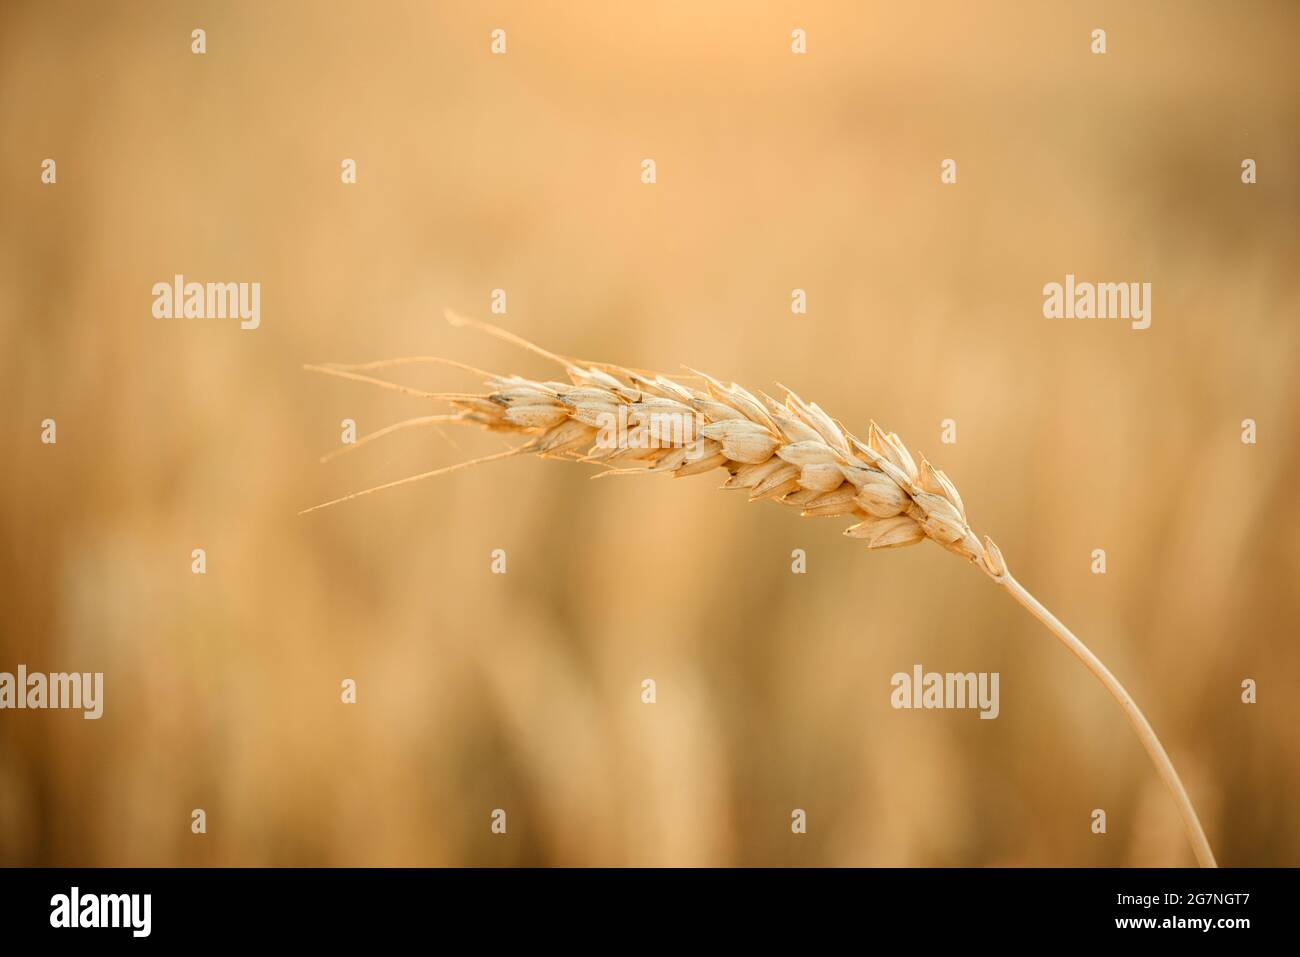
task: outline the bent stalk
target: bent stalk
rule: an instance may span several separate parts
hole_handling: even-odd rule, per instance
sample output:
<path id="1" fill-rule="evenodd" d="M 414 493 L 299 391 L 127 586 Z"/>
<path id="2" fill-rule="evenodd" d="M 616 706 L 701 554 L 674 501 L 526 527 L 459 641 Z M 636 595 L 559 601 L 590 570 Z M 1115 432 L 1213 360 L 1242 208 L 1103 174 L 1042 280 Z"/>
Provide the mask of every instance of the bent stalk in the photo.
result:
<path id="1" fill-rule="evenodd" d="M 1185 788 L 1165 749 L 1147 719 L 1121 683 L 1093 652 L 1014 578 L 1007 572 L 995 580 L 1050 631 L 1103 685 L 1121 707 L 1177 805 L 1187 836 L 1200 867 L 1217 867 L 1216 861 L 1199 819 Z"/>

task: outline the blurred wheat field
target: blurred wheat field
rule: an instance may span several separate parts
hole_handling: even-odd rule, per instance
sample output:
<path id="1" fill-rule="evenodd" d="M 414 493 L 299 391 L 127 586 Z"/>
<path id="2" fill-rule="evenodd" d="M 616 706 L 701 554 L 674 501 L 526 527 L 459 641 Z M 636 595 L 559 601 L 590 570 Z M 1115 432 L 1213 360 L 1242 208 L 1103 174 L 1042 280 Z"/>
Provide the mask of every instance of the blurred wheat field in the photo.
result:
<path id="1" fill-rule="evenodd" d="M 438 354 L 501 372 L 552 377 L 542 360 L 442 322 L 442 307 L 484 316 L 494 287 L 509 292 L 504 326 L 555 351 L 672 372 L 684 364 L 757 388 L 784 382 L 857 429 L 876 418 L 954 477 L 977 530 L 994 535 L 1018 577 L 1098 652 L 1131 690 L 1172 752 L 1222 865 L 1299 865 L 1299 507 L 1296 503 L 1300 103 L 1293 67 L 1300 13 L 1291 2 L 1100 4 L 654 4 L 173 4 L 5 3 L 0 14 L 0 380 L 7 468 L 0 469 L 0 667 L 105 672 L 105 715 L 0 711 L 0 865 L 1153 865 L 1193 863 L 1169 800 L 1115 704 L 1030 618 L 971 569 L 929 545 L 874 555 L 826 524 L 713 492 L 710 481 L 588 480 L 581 468 L 519 458 L 297 516 L 316 501 L 501 449 L 490 434 L 412 430 L 321 466 L 348 417 L 364 432 L 436 410 L 426 401 L 303 374 L 302 363 Z M 1066 275 L 1153 283 L 1152 328 L 1044 319 L 1041 289 Z M 919 663 L 936 670 L 1000 672 L 1001 716 L 892 710 L 888 678 Z M 175 275 L 262 283 L 262 326 L 152 318 L 150 287 Z M 453 369 L 405 369 L 401 381 L 436 392 L 478 385 Z M 940 185 L 939 162 L 956 158 L 958 184 Z M 492 808 L 509 811 L 508 835 L 490 833 Z M 793 288 L 807 290 L 808 315 L 790 314 Z M 507 30 L 508 54 L 489 53 L 492 29 Z M 793 28 L 807 30 L 808 54 L 790 55 Z M 58 420 L 58 444 L 40 444 L 43 419 Z M 1240 442 L 1242 419 L 1258 421 L 1258 445 Z M 206 549 L 208 573 L 191 575 L 191 549 Z M 808 574 L 790 574 L 791 550 L 807 551 Z M 1092 809 L 1107 809 L 1108 834 L 1090 832 Z M 191 809 L 206 809 L 208 833 L 190 833 Z M 807 810 L 808 834 L 791 835 L 793 808 Z M 1259 183 L 1241 184 L 1244 157 L 1258 161 Z M 1087 47 L 1094 27 L 1109 35 L 1104 57 Z M 41 184 L 44 158 L 58 160 L 57 185 Z M 344 158 L 357 160 L 357 184 L 339 183 Z M 342 679 L 357 681 L 357 704 L 339 702 Z M 506 550 L 508 574 L 490 573 L 492 550 Z M 1259 704 L 1240 702 L 1244 679 L 1258 682 Z M 645 157 L 658 164 L 653 187 L 638 180 Z M 1106 549 L 1107 574 L 1090 573 L 1094 548 Z M 206 29 L 207 53 L 189 52 L 194 28 Z M 942 420 L 956 420 L 958 442 L 940 443 Z"/>

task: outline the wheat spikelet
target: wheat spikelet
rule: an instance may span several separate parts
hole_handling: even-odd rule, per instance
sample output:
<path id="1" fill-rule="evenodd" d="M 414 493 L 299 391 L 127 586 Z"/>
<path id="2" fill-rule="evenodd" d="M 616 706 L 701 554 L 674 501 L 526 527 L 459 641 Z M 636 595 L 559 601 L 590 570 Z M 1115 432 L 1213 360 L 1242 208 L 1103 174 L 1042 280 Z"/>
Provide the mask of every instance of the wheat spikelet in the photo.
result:
<path id="1" fill-rule="evenodd" d="M 461 414 L 436 420 L 459 421 L 524 439 L 518 451 L 603 465 L 610 471 L 691 476 L 723 468 L 730 474 L 723 487 L 748 491 L 750 501 L 769 500 L 797 508 L 806 517 L 839 517 L 853 520 L 844 533 L 875 549 L 907 546 L 929 539 L 977 564 L 997 578 L 1002 562 L 992 541 L 981 544 L 968 526 L 964 504 L 951 481 L 923 457 L 914 457 L 897 435 L 870 424 L 863 441 L 817 406 L 786 388 L 784 402 L 697 373 L 704 388 L 687 387 L 666 376 L 605 364 L 588 364 L 546 354 L 562 363 L 569 381 L 539 381 L 516 376 L 490 376 L 483 394 L 438 394 L 407 390 L 420 397 L 444 397 Z M 699 440 L 690 447 L 661 443 L 646 447 L 597 443 L 602 424 L 611 421 L 650 421 L 653 417 L 702 422 Z M 349 368 L 314 366 L 310 369 L 381 385 Z M 397 429 L 394 425 L 358 443 Z"/>
<path id="2" fill-rule="evenodd" d="M 484 462 L 525 454 L 597 464 L 605 470 L 599 474 L 665 474 L 680 478 L 725 469 L 729 475 L 722 488 L 747 491 L 749 501 L 772 501 L 798 509 L 803 517 L 836 517 L 852 522 L 844 533 L 874 549 L 897 548 L 929 540 L 971 562 L 1031 612 L 1098 678 L 1123 709 L 1177 805 L 1198 863 L 1215 867 L 1215 859 L 1185 789 L 1157 736 L 1129 694 L 1102 662 L 1011 575 L 998 547 L 987 536 L 981 543 L 968 524 L 966 508 L 953 483 L 922 456 L 914 456 L 897 435 L 870 423 L 863 440 L 821 409 L 783 386 L 784 401 L 694 371 L 688 376 L 672 376 L 556 355 L 497 327 L 447 313 L 448 320 L 457 325 L 471 325 L 562 365 L 568 382 L 487 374 L 486 391 L 479 393 L 426 393 L 358 373 L 421 360 L 480 371 L 437 357 L 398 359 L 353 366 L 306 366 L 311 370 L 448 402 L 458 413 L 409 420 L 362 438 L 358 445 L 409 425 L 453 421 L 519 437 L 520 443 L 507 451 L 381 485 L 306 509 L 301 515 L 371 493 Z M 611 422 L 652 422 L 654 417 L 703 423 L 694 443 L 630 442 L 608 428 Z M 685 379 L 702 384 L 688 387 L 674 379 Z M 602 435 L 615 435 L 619 441 L 600 441 Z"/>

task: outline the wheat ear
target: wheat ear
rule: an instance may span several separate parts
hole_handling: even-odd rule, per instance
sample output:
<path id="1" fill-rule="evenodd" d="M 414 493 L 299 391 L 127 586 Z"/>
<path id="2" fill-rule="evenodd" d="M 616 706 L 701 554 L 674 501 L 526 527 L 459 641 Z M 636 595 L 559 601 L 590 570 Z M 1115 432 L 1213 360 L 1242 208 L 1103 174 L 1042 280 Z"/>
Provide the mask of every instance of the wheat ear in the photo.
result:
<path id="1" fill-rule="evenodd" d="M 723 468 L 730 474 L 722 488 L 748 491 L 749 501 L 770 500 L 798 508 L 804 517 L 845 517 L 855 521 L 844 533 L 876 550 L 911 545 L 927 539 L 968 560 L 1021 604 L 1091 671 L 1121 707 L 1177 805 L 1188 839 L 1201 867 L 1217 864 L 1191 801 L 1159 738 L 1125 688 L 1088 648 L 1012 576 L 998 547 L 986 536 L 981 543 L 968 524 L 965 506 L 953 483 L 923 457 L 914 457 L 896 434 L 870 424 L 864 442 L 817 406 L 786 388 L 784 402 L 705 375 L 670 376 L 556 355 L 497 327 L 447 313 L 452 324 L 473 326 L 563 366 L 569 382 L 489 375 L 486 393 L 426 393 L 353 372 L 403 363 L 389 360 L 357 366 L 306 366 L 311 370 L 449 402 L 459 413 L 440 420 L 468 423 L 527 439 L 506 452 L 379 486 L 304 510 L 309 512 L 363 495 L 479 463 L 525 453 L 597 464 L 607 468 L 602 474 L 659 473 L 682 477 Z M 656 416 L 703 422 L 693 445 L 596 441 L 610 421 L 649 421 Z M 702 389 L 681 385 L 675 378 L 701 382 Z M 418 361 L 456 363 L 422 356 Z"/>

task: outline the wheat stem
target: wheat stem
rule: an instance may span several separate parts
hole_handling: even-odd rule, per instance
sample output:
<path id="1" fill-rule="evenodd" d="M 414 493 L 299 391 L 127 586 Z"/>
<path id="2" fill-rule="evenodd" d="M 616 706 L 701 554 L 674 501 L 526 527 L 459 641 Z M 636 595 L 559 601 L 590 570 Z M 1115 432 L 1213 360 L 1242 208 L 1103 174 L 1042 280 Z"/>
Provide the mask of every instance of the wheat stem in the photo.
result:
<path id="1" fill-rule="evenodd" d="M 1152 727 L 1129 693 L 1097 656 L 1009 573 L 993 579 L 1003 586 L 1009 594 L 1045 626 L 1104 686 L 1121 707 L 1156 768 L 1179 810 L 1189 842 L 1201 867 L 1218 867 L 1199 819 L 1183 784 L 1166 751 Z"/>

